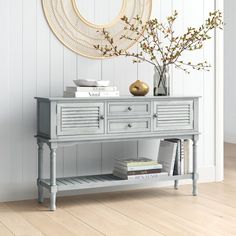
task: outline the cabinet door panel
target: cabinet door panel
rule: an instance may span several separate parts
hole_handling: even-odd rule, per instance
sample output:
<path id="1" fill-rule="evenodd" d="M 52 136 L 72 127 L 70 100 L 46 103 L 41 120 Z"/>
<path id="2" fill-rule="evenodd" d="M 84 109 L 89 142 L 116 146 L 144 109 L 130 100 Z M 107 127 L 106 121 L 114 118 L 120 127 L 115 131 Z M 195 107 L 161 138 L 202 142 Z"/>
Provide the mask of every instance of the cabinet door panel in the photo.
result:
<path id="1" fill-rule="evenodd" d="M 96 134 L 100 134 L 104 133 L 104 119 L 101 119 L 102 116 L 104 116 L 104 103 L 90 103 L 68 104 L 57 104 L 57 135 L 77 135 Z"/>
<path id="2" fill-rule="evenodd" d="M 170 130 L 170 131 L 177 130 L 192 130 L 193 128 L 193 101 L 162 101 L 158 102 L 154 102 L 154 129 L 155 131 Z"/>

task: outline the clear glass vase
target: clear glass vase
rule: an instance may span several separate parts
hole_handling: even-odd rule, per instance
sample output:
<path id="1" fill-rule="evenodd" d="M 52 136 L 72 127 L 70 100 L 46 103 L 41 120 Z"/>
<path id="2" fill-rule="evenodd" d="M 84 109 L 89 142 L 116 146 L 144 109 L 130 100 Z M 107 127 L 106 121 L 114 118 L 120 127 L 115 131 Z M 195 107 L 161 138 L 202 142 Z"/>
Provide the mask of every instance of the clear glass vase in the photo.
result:
<path id="1" fill-rule="evenodd" d="M 156 96 L 169 96 L 170 94 L 170 90 L 169 86 L 170 82 L 170 77 L 169 68 L 167 65 L 163 71 L 163 67 L 159 67 L 159 68 L 154 67 L 154 71 L 153 82 L 154 82 L 153 89 L 153 95 Z"/>

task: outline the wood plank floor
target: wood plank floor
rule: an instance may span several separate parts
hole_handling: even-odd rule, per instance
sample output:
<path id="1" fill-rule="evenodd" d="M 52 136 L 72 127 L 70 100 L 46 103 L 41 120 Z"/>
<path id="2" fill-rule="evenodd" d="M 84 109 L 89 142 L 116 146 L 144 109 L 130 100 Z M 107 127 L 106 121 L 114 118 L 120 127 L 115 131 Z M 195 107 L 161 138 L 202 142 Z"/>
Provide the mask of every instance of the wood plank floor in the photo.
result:
<path id="1" fill-rule="evenodd" d="M 47 211 L 47 201 L 42 205 L 37 204 L 36 200 L 28 201 L 0 203 L 0 236 L 16 235 L 19 236 L 35 236 L 40 235 L 57 236 L 84 235 L 88 236 L 105 235 L 113 235 L 126 236 L 133 235 L 137 236 L 141 235 L 150 236 L 154 235 L 183 236 L 187 235 L 192 236 L 196 235 L 209 236 L 219 236 L 236 235 L 236 145 L 229 144 L 225 144 L 225 180 L 221 183 L 199 184 L 199 197 L 191 197 L 191 186 L 183 186 L 177 191 L 170 188 L 150 189 L 98 194 L 59 198 L 57 212 L 51 212 Z"/>

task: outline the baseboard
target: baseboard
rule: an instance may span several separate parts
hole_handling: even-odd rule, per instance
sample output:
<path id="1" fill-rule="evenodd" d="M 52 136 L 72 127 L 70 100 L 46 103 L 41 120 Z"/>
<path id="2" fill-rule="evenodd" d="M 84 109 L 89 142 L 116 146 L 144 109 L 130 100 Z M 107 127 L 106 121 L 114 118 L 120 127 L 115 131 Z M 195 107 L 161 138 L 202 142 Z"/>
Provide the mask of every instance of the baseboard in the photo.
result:
<path id="1" fill-rule="evenodd" d="M 224 142 L 228 143 L 232 143 L 236 144 L 236 137 L 225 135 L 224 140 Z"/>
<path id="2" fill-rule="evenodd" d="M 36 183 L 18 183 L 14 184 L 10 183 L 6 184 L 0 183 L 0 189 L 5 190 L 0 192 L 0 202 L 14 201 L 23 200 L 35 199 L 37 196 L 37 192 Z M 157 187 L 162 187 L 173 186 L 173 181 L 169 181 L 165 182 L 159 182 L 156 184 L 130 186 L 114 187 L 94 189 L 75 191 L 71 191 L 58 193 L 58 196 L 62 196 L 75 195 L 95 193 L 116 191 L 127 190 L 141 189 Z M 199 183 L 211 182 L 215 182 L 215 166 L 208 166 L 206 167 L 200 167 L 199 170 Z M 182 180 L 181 182 L 180 180 L 180 185 L 190 184 L 193 182 L 190 180 Z M 48 194 L 46 190 L 45 193 L 45 197 L 48 197 Z"/>

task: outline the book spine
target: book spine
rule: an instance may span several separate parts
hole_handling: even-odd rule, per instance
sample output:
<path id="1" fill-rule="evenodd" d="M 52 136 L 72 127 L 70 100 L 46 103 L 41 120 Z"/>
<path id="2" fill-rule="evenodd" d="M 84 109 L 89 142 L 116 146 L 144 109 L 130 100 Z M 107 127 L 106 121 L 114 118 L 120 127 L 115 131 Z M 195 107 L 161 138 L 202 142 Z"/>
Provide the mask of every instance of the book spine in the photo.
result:
<path id="1" fill-rule="evenodd" d="M 100 92 L 94 91 L 92 92 L 75 92 L 75 97 L 87 96 L 92 97 L 106 97 L 115 96 L 119 96 L 119 94 L 120 96 L 119 91 L 115 91 L 111 92 L 106 91 Z"/>
<path id="2" fill-rule="evenodd" d="M 138 175 L 128 176 L 128 180 L 133 180 L 144 179 L 148 179 L 155 178 L 161 176 L 168 175 L 167 173 L 163 172 L 161 173 L 150 174 Z"/>
<path id="3" fill-rule="evenodd" d="M 156 161 L 144 162 L 135 162 L 125 163 L 121 161 L 117 161 L 116 164 L 118 164 L 127 167 L 125 166 L 129 167 L 133 167 L 144 166 L 156 166 L 157 164 L 157 162 Z"/>
<path id="4" fill-rule="evenodd" d="M 101 92 L 105 91 L 112 92 L 117 91 L 117 87 L 66 87 L 66 91 L 69 92 Z"/>
<path id="5" fill-rule="evenodd" d="M 119 91 L 109 92 L 104 92 L 106 91 L 102 92 L 69 92 L 65 91 L 64 93 L 64 97 L 118 97 L 119 95 Z"/>
<path id="6" fill-rule="evenodd" d="M 134 175 L 147 174 L 156 173 L 160 173 L 161 171 L 161 169 L 144 170 L 134 171 L 125 171 L 124 169 L 114 168 L 114 171 L 117 172 L 121 173 L 122 174 L 130 176 L 128 175 Z"/>
<path id="7" fill-rule="evenodd" d="M 134 180 L 141 179 L 146 179 L 155 178 L 155 177 L 168 175 L 168 173 L 167 172 L 155 173 L 149 174 L 133 175 L 125 175 L 115 171 L 113 171 L 113 175 L 118 177 L 122 179 Z"/>
<path id="8" fill-rule="evenodd" d="M 114 166 L 120 169 L 122 169 L 126 171 L 132 171 L 147 170 L 158 169 L 162 169 L 163 166 L 160 164 L 156 165 L 152 165 L 138 166 L 129 166 L 117 164 L 117 165 Z"/>

